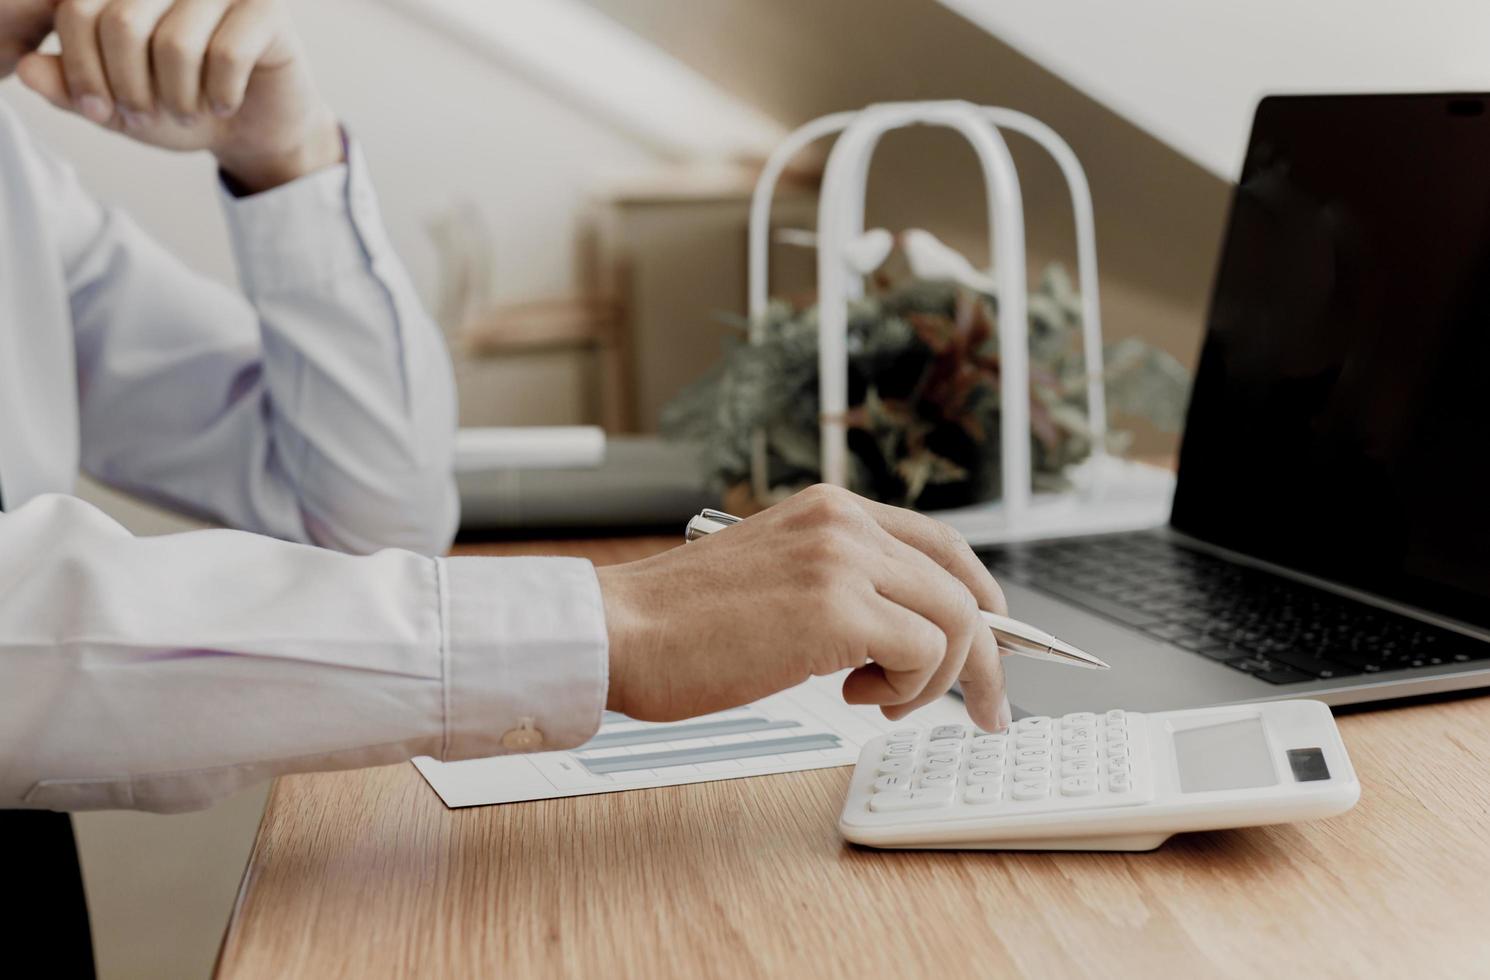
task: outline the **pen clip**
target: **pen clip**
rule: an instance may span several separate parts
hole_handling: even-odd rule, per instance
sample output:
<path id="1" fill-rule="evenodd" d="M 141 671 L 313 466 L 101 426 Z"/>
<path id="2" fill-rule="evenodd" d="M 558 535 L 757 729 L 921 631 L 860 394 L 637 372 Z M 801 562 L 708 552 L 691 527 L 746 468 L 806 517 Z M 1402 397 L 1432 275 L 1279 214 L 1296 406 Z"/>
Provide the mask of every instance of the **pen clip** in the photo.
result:
<path id="1" fill-rule="evenodd" d="M 699 514 L 689 520 L 685 530 L 685 541 L 690 542 L 742 522 L 742 518 L 721 511 L 710 509 L 705 509 Z"/>

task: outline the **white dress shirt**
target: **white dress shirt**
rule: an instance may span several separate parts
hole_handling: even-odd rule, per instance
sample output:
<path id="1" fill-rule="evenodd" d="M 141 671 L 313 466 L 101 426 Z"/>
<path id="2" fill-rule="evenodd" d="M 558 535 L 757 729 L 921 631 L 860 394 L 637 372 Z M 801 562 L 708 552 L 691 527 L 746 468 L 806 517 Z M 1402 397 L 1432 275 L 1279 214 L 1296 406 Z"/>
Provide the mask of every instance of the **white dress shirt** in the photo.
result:
<path id="1" fill-rule="evenodd" d="M 386 238 L 358 148 L 350 144 L 347 163 L 251 198 L 222 195 L 244 295 L 193 274 L 121 214 L 98 203 L 0 107 L 0 525 L 0 808 L 186 810 L 278 773 L 384 764 L 423 754 L 452 759 L 579 745 L 597 728 L 608 688 L 603 602 L 590 564 L 572 559 L 441 559 L 458 519 L 451 469 L 455 397 L 447 354 Z M 106 483 L 236 528 L 139 539 L 70 493 L 79 467 Z"/>

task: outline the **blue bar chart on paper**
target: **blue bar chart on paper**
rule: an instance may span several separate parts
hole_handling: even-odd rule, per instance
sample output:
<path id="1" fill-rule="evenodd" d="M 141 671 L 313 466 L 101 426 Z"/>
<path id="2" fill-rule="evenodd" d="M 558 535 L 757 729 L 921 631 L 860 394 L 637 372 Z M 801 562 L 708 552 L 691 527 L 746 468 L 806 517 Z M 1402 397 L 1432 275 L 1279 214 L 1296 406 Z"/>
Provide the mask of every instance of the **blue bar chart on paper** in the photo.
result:
<path id="1" fill-rule="evenodd" d="M 605 712 L 597 735 L 575 750 L 445 763 L 422 757 L 414 764 L 449 807 L 456 807 L 549 798 L 726 779 L 854 764 L 862 744 L 889 727 L 876 709 L 845 705 L 840 696 L 841 676 L 821 678 L 747 706 L 680 722 L 644 723 L 613 712 Z"/>

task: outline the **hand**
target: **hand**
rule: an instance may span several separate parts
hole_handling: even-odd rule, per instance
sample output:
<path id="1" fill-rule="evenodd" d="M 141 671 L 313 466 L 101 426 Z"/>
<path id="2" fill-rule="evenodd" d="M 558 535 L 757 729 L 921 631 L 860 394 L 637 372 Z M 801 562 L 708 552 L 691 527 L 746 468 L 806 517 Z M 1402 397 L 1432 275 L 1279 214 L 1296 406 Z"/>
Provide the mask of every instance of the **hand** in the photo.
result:
<path id="1" fill-rule="evenodd" d="M 842 691 L 848 703 L 877 705 L 893 721 L 943 695 L 959 678 L 972 721 L 987 730 L 1006 727 L 1010 720 L 997 644 L 978 609 L 1007 612 L 1001 589 L 961 537 L 940 523 L 912 512 L 875 503 L 836 488 L 818 485 L 736 526 L 650 559 L 598 569 L 610 641 L 610 708 L 644 720 L 674 720 L 738 706 L 814 677 L 852 668 Z"/>
<path id="2" fill-rule="evenodd" d="M 335 118 L 316 90 L 280 0 L 49 0 L 55 5 L 55 27 L 61 43 L 61 56 L 30 53 L 16 67 L 22 81 L 53 104 L 151 145 L 174 150 L 208 150 L 215 154 L 223 170 L 251 192 L 268 189 L 340 161 L 344 152 Z"/>

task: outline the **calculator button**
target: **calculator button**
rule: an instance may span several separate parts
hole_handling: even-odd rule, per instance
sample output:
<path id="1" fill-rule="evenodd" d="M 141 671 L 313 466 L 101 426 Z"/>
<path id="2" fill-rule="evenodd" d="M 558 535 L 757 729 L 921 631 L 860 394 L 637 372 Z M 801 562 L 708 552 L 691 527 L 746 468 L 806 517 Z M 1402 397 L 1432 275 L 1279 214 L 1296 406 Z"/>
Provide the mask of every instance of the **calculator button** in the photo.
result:
<path id="1" fill-rule="evenodd" d="M 914 754 L 915 750 L 913 745 L 905 743 L 888 744 L 884 751 L 885 758 L 904 757 L 908 757 Z"/>
<path id="2" fill-rule="evenodd" d="M 928 751 L 949 752 L 959 752 L 963 742 L 959 739 L 942 738 L 944 739 L 933 739 L 927 744 Z"/>
<path id="3" fill-rule="evenodd" d="M 964 801 L 970 804 L 983 805 L 999 802 L 1002 795 L 1002 785 L 998 783 L 971 785 L 964 791 Z"/>
<path id="4" fill-rule="evenodd" d="M 927 771 L 945 771 L 955 769 L 958 764 L 958 759 L 955 755 L 947 754 L 936 754 L 926 757 L 923 766 Z"/>
<path id="5" fill-rule="evenodd" d="M 1090 712 L 1075 712 L 1064 715 L 1062 719 L 1063 726 L 1074 727 L 1090 727 L 1096 724 L 1096 715 Z"/>
<path id="6" fill-rule="evenodd" d="M 912 804 L 912 793 L 908 791 L 896 791 L 877 794 L 871 797 L 868 804 L 870 810 L 877 812 L 888 812 L 915 808 Z"/>
<path id="7" fill-rule="evenodd" d="M 1061 793 L 1066 796 L 1086 796 L 1094 794 L 1098 788 L 1098 783 L 1095 776 L 1087 775 L 1075 775 L 1065 777 L 1061 782 Z"/>
<path id="8" fill-rule="evenodd" d="M 1130 773 L 1113 773 L 1108 776 L 1108 788 L 1111 792 L 1118 793 L 1128 791 L 1132 785 Z"/>
<path id="9" fill-rule="evenodd" d="M 989 751 L 974 752 L 970 757 L 970 764 L 979 767 L 1002 767 L 1005 760 L 1005 753 L 1001 751 Z"/>
<path id="10" fill-rule="evenodd" d="M 914 765 L 911 759 L 903 757 L 885 759 L 880 762 L 876 771 L 878 775 L 893 775 L 908 774 Z"/>
<path id="11" fill-rule="evenodd" d="M 1046 781 L 1016 783 L 1012 789 L 1012 795 L 1015 800 L 1024 801 L 1029 801 L 1042 799 L 1049 795 L 1050 784 Z"/>
<path id="12" fill-rule="evenodd" d="M 1095 775 L 1098 771 L 1098 763 L 1095 756 L 1088 758 L 1077 758 L 1064 761 L 1062 765 L 1062 772 L 1068 775 Z"/>
<path id="13" fill-rule="evenodd" d="M 1052 725 L 1052 719 L 1044 716 L 1030 716 L 1015 722 L 1015 727 L 1019 732 L 1048 731 Z"/>
<path id="14" fill-rule="evenodd" d="M 1002 749 L 1006 744 L 1007 736 L 1000 734 L 987 734 L 975 737 L 972 741 L 972 746 L 974 750 L 997 749 Z"/>
<path id="15" fill-rule="evenodd" d="M 1109 735 L 1106 745 L 1109 754 L 1115 750 L 1120 749 L 1126 749 L 1129 743 L 1125 736 L 1119 736 Z"/>
<path id="16" fill-rule="evenodd" d="M 1052 754 L 1050 748 L 1023 748 L 1016 751 L 1014 758 L 1017 763 L 1047 763 L 1051 761 Z"/>
<path id="17" fill-rule="evenodd" d="M 1030 732 L 1020 733 L 1016 740 L 1016 745 L 1021 748 L 1028 747 L 1049 747 L 1053 740 L 1050 732 Z"/>
<path id="18" fill-rule="evenodd" d="M 1096 729 L 1089 727 L 1075 727 L 1077 728 L 1064 729 L 1061 734 L 1061 740 L 1063 745 L 1073 745 L 1090 744 L 1095 742 L 1097 736 Z"/>
<path id="19" fill-rule="evenodd" d="M 887 736 L 887 740 L 891 743 L 905 742 L 914 743 L 919 739 L 920 733 L 920 729 L 909 728 L 892 731 Z"/>
<path id="20" fill-rule="evenodd" d="M 903 775 L 885 775 L 877 778 L 873 785 L 874 792 L 895 791 L 905 791 L 908 787 L 908 778 Z"/>
<path id="21" fill-rule="evenodd" d="M 873 812 L 892 812 L 923 809 L 933 809 L 947 805 L 952 799 L 950 791 L 924 790 L 918 790 L 910 792 L 890 792 L 878 794 L 870 798 L 868 806 Z"/>
<path id="22" fill-rule="evenodd" d="M 1116 745 L 1109 744 L 1107 748 L 1106 754 L 1109 760 L 1126 760 L 1130 758 L 1130 750 L 1126 744 Z"/>
<path id="23" fill-rule="evenodd" d="M 1096 747 L 1092 745 L 1069 745 L 1062 748 L 1061 757 L 1062 761 L 1083 760 L 1095 760 L 1099 758 Z"/>
<path id="24" fill-rule="evenodd" d="M 930 737 L 933 739 L 942 739 L 949 738 L 961 740 L 967 733 L 967 726 L 957 725 L 942 725 L 932 729 Z"/>
<path id="25" fill-rule="evenodd" d="M 1126 723 L 1127 713 L 1121 709 L 1112 709 L 1106 712 L 1105 717 L 1109 725 Z"/>
<path id="26" fill-rule="evenodd" d="M 1129 774 L 1131 771 L 1131 763 L 1126 759 L 1109 759 L 1107 765 L 1107 771 L 1111 774 Z"/>
<path id="27" fill-rule="evenodd" d="M 1053 771 L 1051 765 L 1044 763 L 1027 763 L 1017 765 L 1014 770 L 1014 781 L 1021 782 L 1048 781 Z"/>
<path id="28" fill-rule="evenodd" d="M 945 786 L 954 786 L 956 779 L 956 773 L 949 771 L 938 771 L 924 774 L 919 779 L 920 788 L 933 789 Z"/>
<path id="29" fill-rule="evenodd" d="M 1003 774 L 1002 769 L 982 768 L 975 768 L 968 772 L 966 779 L 967 785 L 984 785 L 992 783 L 1001 783 Z"/>

